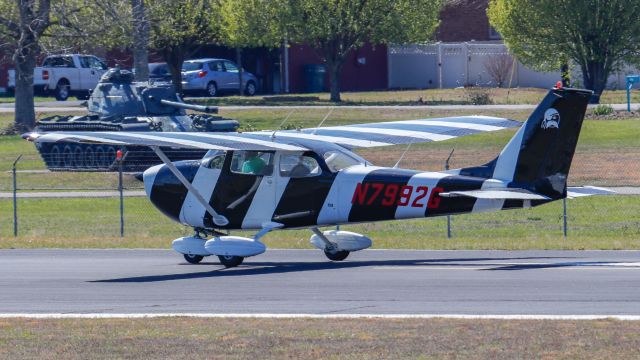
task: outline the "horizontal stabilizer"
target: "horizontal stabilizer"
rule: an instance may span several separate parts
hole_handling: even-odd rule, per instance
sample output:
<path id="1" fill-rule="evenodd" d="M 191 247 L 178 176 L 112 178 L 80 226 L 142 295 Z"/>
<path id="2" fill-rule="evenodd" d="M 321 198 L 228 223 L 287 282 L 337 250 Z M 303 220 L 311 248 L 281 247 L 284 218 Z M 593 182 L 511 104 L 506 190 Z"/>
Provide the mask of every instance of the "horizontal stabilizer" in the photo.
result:
<path id="1" fill-rule="evenodd" d="M 442 197 L 469 197 L 479 199 L 513 200 L 550 200 L 550 198 L 546 196 L 528 191 L 523 189 L 510 188 L 508 189 L 492 189 L 482 190 L 460 191 L 453 191 L 439 194 Z"/>
<path id="2" fill-rule="evenodd" d="M 572 198 L 588 196 L 597 195 L 612 195 L 617 194 L 615 191 L 604 188 L 591 186 L 584 186 L 582 187 L 567 187 L 567 197 Z"/>

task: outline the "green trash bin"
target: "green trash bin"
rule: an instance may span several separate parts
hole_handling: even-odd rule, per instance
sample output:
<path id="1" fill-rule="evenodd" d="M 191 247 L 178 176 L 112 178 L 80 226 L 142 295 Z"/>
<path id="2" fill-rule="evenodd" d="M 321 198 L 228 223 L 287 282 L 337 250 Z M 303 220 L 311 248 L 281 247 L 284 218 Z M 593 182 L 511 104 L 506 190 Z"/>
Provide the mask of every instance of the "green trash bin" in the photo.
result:
<path id="1" fill-rule="evenodd" d="M 308 93 L 314 93 L 326 91 L 325 90 L 324 82 L 326 70 L 324 65 L 320 64 L 308 64 L 303 66 L 304 91 Z"/>

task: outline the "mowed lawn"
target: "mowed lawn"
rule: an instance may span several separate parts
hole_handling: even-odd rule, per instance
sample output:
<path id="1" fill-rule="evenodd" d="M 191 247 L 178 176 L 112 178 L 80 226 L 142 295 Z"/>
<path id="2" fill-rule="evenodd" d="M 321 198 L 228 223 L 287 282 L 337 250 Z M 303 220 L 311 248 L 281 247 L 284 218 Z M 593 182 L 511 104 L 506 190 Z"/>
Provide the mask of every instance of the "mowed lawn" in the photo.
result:
<path id="1" fill-rule="evenodd" d="M 597 320 L 591 321 L 521 320 L 383 319 L 323 319 L 185 318 L 155 318 L 151 319 L 72 319 L 61 320 L 0 319 L 0 358 L 11 359 L 25 358 L 44 359 L 174 359 L 197 358 L 225 359 L 492 359 L 637 359 L 640 346 L 640 321 Z"/>
<path id="2" fill-rule="evenodd" d="M 342 103 L 334 103 L 329 101 L 329 93 L 318 93 L 257 96 L 250 97 L 242 96 L 228 96 L 212 98 L 189 98 L 190 102 L 213 105 L 327 105 L 458 105 L 471 104 L 468 90 L 460 88 L 454 89 L 432 89 L 377 91 L 353 92 L 341 92 Z M 483 92 L 487 92 L 493 104 L 538 104 L 548 91 L 547 89 L 535 88 L 483 88 Z M 601 104 L 613 104 L 626 103 L 626 91 L 622 90 L 604 91 L 601 100 Z M 632 102 L 636 103 L 640 102 L 640 91 L 632 91 Z M 549 84 L 550 87 L 556 84 Z"/>
<path id="3" fill-rule="evenodd" d="M 562 226 L 562 202 L 556 202 L 535 208 L 476 214 L 453 216 L 451 220 L 452 239 L 447 238 L 446 217 L 381 222 L 344 226 L 340 229 L 366 234 L 372 238 L 374 248 L 426 249 L 506 249 L 510 250 L 537 249 L 640 249 L 640 196 L 607 196 L 575 199 L 568 201 L 568 237 L 563 239 Z M 41 247 L 74 248 L 169 248 L 172 240 L 179 237 L 192 234 L 192 230 L 171 221 L 154 208 L 145 197 L 125 199 L 125 237 L 120 237 L 119 201 L 115 198 L 93 199 L 20 199 L 18 203 L 19 225 L 19 237 L 13 237 L 12 204 L 7 200 L 0 201 L 0 248 L 37 248 Z M 263 239 L 269 248 L 312 248 L 309 242 L 311 232 L 307 230 L 287 230 L 269 233 Z M 234 235 L 253 236 L 252 232 L 233 232 Z"/>

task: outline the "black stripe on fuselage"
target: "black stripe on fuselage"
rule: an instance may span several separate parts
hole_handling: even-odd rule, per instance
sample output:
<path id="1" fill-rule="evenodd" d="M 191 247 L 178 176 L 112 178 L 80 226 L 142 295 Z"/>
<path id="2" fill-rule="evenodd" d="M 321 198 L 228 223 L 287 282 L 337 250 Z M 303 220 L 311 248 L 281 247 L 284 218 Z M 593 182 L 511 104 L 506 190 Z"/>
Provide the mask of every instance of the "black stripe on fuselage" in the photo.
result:
<path id="1" fill-rule="evenodd" d="M 276 208 L 272 220 L 285 225 L 285 227 L 301 227 L 305 226 L 316 225 L 319 213 L 335 180 L 335 175 L 327 171 L 320 176 L 290 179 Z"/>
<path id="2" fill-rule="evenodd" d="M 372 171 L 371 173 L 367 174 L 356 190 L 361 196 L 353 196 L 352 200 L 352 206 L 349 215 L 348 221 L 353 222 L 359 222 L 385 220 L 394 220 L 397 207 L 397 191 L 407 184 L 411 177 L 420 172 L 400 169 L 390 169 L 386 168 Z"/>
<path id="3" fill-rule="evenodd" d="M 229 170 L 232 158 L 232 154 L 230 151 L 226 156 L 222 171 L 213 191 L 212 197 L 209 203 L 216 212 L 224 216 L 229 220 L 229 224 L 221 228 L 240 229 L 263 177 L 258 175 L 233 173 Z M 213 224 L 212 217 L 207 211 L 204 217 L 204 226 L 210 228 L 219 228 L 219 226 Z"/>
<path id="4" fill-rule="evenodd" d="M 428 207 L 424 216 L 428 217 L 446 214 L 454 214 L 471 213 L 477 199 L 469 197 L 440 197 L 438 194 L 430 196 Z M 487 179 L 463 176 L 451 176 L 440 179 L 432 191 L 443 192 L 476 190 L 481 189 L 483 182 Z"/>
<path id="5" fill-rule="evenodd" d="M 188 190 L 170 170 L 167 166 L 162 166 L 159 170 L 154 180 L 150 196 L 150 201 L 164 214 L 175 221 L 179 222 L 180 213 L 188 192 Z M 199 168 L 200 161 L 181 161 L 174 163 L 177 168 L 189 182 L 192 182 Z"/>

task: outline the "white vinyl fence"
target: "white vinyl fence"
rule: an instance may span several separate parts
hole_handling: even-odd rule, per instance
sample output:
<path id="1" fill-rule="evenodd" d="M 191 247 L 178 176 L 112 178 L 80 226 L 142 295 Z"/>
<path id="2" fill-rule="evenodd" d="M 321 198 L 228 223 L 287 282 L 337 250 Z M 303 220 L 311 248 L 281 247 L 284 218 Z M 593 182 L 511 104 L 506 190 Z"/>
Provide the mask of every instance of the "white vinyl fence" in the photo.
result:
<path id="1" fill-rule="evenodd" d="M 388 46 L 388 80 L 389 88 L 453 88 L 467 85 L 496 86 L 496 74 L 504 79 L 504 88 L 511 83 L 511 87 L 532 87 L 547 88 L 553 86 L 560 78 L 560 71 L 554 72 L 537 72 L 526 67 L 513 59 L 504 44 L 485 44 L 470 42 L 466 43 L 443 43 L 424 45 Z M 610 76 L 607 88 L 616 89 L 624 89 L 626 75 L 639 73 L 637 69 L 627 68 Z M 581 86 L 582 81 L 580 71 L 572 73 L 572 80 Z"/>

